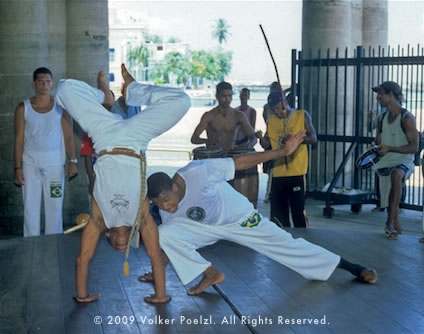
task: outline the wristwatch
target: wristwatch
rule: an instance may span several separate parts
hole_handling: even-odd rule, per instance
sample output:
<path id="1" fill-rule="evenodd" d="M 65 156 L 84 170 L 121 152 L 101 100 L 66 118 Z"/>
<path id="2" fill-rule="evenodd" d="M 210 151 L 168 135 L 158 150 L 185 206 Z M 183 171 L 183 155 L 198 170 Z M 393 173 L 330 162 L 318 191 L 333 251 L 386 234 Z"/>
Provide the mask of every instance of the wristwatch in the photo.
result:
<path id="1" fill-rule="evenodd" d="M 73 163 L 77 164 L 78 163 L 78 159 L 76 158 L 72 158 L 74 159 L 69 159 L 70 164 L 71 163 Z"/>

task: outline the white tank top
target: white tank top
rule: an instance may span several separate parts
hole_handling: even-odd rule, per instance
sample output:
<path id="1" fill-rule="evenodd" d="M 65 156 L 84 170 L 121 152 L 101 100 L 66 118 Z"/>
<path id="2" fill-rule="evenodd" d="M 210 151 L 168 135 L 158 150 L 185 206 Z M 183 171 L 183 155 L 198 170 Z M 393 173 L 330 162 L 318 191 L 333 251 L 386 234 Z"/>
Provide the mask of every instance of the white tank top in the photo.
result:
<path id="1" fill-rule="evenodd" d="M 401 121 L 402 123 L 402 115 L 400 112 L 391 124 L 388 121 L 389 116 L 388 114 L 384 117 L 382 125 L 381 143 L 388 146 L 400 147 L 408 144 L 407 138 L 402 128 Z M 388 152 L 380 159 L 374 167 L 379 169 L 380 168 L 389 168 L 397 166 L 403 164 L 409 168 L 413 169 L 414 154 L 408 154 L 392 152 Z"/>
<path id="2" fill-rule="evenodd" d="M 39 113 L 33 109 L 29 99 L 24 101 L 24 116 L 25 124 L 24 139 L 23 162 L 27 164 L 41 167 L 48 166 L 57 166 L 64 165 L 65 161 L 65 151 L 63 133 L 61 121 L 63 110 L 55 101 L 52 109 L 46 113 Z"/>

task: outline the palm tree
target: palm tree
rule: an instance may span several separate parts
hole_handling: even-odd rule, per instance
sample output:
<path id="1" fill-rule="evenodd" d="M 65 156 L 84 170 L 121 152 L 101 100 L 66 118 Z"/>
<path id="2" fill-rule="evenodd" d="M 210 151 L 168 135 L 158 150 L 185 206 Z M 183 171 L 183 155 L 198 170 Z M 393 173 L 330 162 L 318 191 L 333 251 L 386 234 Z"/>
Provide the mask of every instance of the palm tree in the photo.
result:
<path id="1" fill-rule="evenodd" d="M 181 41 L 181 39 L 177 37 L 173 36 L 172 36 L 168 38 L 167 43 L 180 43 Z"/>
<path id="2" fill-rule="evenodd" d="M 222 45 L 222 43 L 226 42 L 229 35 L 232 35 L 229 32 L 230 25 L 228 25 L 225 19 L 221 18 L 219 18 L 215 23 L 212 34 L 213 38 L 217 39 L 220 45 Z"/>
<path id="3" fill-rule="evenodd" d="M 224 81 L 225 76 L 229 74 L 231 72 L 232 64 L 232 53 L 230 52 L 217 52 L 215 57 L 218 69 L 219 75 L 219 79 L 220 81 Z"/>
<path id="4" fill-rule="evenodd" d="M 143 68 L 144 71 L 145 69 L 145 80 L 149 79 L 148 78 L 148 69 L 147 71 L 149 56 L 150 58 L 150 53 L 147 47 L 142 44 L 135 48 L 136 49 L 131 49 L 127 56 L 129 62 L 129 66 L 131 70 L 133 67 L 141 64 Z"/>

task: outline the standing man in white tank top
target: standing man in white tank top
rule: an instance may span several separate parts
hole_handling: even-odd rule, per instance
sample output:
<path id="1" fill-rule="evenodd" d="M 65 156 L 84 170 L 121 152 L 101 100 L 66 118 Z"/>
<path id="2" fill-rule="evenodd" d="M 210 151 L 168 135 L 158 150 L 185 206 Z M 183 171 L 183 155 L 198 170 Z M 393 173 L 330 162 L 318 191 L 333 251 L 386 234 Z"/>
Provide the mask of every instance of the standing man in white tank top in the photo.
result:
<path id="1" fill-rule="evenodd" d="M 380 201 L 381 207 L 386 207 L 388 202 L 388 215 L 384 231 L 387 239 L 394 241 L 401 232 L 399 216 L 399 207 L 401 196 L 403 183 L 409 178 L 414 169 L 414 154 L 418 149 L 418 134 L 415 117 L 401 106 L 403 95 L 400 87 L 397 83 L 390 81 L 385 81 L 378 86 L 371 89 L 377 93 L 377 100 L 381 106 L 387 109 L 386 113 L 381 114 L 378 120 L 376 144 L 380 146 L 379 154 L 383 157 L 372 167 L 377 171 L 379 179 L 381 196 Z"/>
<path id="2" fill-rule="evenodd" d="M 73 137 L 72 120 L 68 113 L 61 108 L 50 94 L 52 87 L 52 74 L 49 69 L 42 67 L 35 70 L 33 74 L 33 86 L 36 94 L 18 105 L 15 112 L 14 171 L 14 183 L 22 187 L 24 207 L 24 237 L 40 235 L 41 198 L 43 197 L 45 214 L 45 234 L 63 233 L 63 219 L 62 214 L 65 176 L 64 168 L 65 160 L 65 148 L 69 158 L 69 163 L 66 175 L 70 178 L 78 174 Z"/>

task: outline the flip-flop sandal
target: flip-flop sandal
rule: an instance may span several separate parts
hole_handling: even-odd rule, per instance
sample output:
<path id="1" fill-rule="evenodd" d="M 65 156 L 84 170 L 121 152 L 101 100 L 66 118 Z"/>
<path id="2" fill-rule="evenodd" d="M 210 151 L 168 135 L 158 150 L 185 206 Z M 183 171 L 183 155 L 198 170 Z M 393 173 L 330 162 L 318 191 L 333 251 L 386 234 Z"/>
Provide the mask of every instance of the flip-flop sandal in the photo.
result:
<path id="1" fill-rule="evenodd" d="M 137 278 L 139 281 L 144 282 L 152 282 L 154 281 L 152 272 L 145 272 L 145 273 Z M 146 278 L 146 276 L 150 276 L 152 278 Z"/>
<path id="2" fill-rule="evenodd" d="M 424 243 L 424 237 L 420 239 L 419 240 L 420 243 Z"/>
<path id="3" fill-rule="evenodd" d="M 367 269 L 362 270 L 358 278 L 359 281 L 363 283 L 371 284 L 375 284 L 377 280 L 378 276 L 376 270 L 369 268 L 365 268 Z"/>

